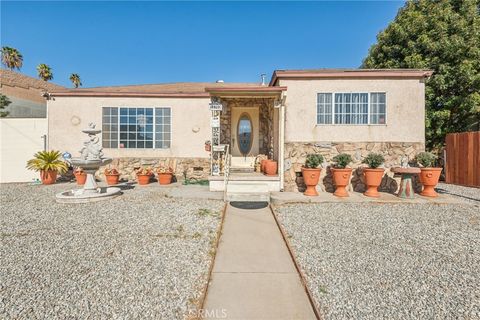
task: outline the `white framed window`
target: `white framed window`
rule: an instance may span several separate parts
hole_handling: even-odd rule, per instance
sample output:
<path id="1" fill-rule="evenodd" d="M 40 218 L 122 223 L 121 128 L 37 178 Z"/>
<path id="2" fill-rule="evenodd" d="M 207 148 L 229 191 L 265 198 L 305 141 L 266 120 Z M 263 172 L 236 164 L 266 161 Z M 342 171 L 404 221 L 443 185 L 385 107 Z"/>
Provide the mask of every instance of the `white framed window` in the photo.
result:
<path id="1" fill-rule="evenodd" d="M 371 93 L 370 96 L 371 97 L 370 102 L 370 123 L 373 124 L 386 124 L 386 94 L 384 93 L 379 93 L 375 92 L 377 93 Z"/>
<path id="2" fill-rule="evenodd" d="M 317 96 L 317 124 L 331 124 L 332 122 L 332 93 L 318 93 Z"/>
<path id="3" fill-rule="evenodd" d="M 382 124 L 386 124 L 386 93 L 382 92 L 368 93 L 317 93 L 317 124 L 342 124 L 359 125 Z"/>
<path id="4" fill-rule="evenodd" d="M 106 148 L 170 148 L 171 144 L 171 108 L 167 107 L 156 108 L 130 107 L 105 107 L 101 109 L 103 114 L 102 133 L 102 145 Z"/>

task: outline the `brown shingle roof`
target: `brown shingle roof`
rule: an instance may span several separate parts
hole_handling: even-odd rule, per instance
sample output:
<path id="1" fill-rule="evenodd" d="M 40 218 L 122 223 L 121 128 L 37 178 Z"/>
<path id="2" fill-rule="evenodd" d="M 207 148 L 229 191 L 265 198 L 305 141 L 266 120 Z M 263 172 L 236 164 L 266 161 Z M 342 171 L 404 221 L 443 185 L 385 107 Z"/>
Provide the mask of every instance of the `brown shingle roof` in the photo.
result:
<path id="1" fill-rule="evenodd" d="M 205 89 L 208 88 L 222 88 L 245 87 L 251 88 L 262 87 L 260 84 L 254 83 L 228 83 L 194 82 L 180 82 L 178 83 L 148 84 L 140 85 L 112 86 L 85 88 L 57 90 L 49 92 L 53 96 L 152 96 L 150 97 L 159 96 L 198 97 L 209 96 Z"/>
<path id="2" fill-rule="evenodd" d="M 9 70 L 4 69 L 0 69 L 0 82 L 1 86 L 19 87 L 27 89 L 36 89 L 45 91 L 62 90 L 66 89 L 65 87 L 38 79 L 16 72 Z"/>

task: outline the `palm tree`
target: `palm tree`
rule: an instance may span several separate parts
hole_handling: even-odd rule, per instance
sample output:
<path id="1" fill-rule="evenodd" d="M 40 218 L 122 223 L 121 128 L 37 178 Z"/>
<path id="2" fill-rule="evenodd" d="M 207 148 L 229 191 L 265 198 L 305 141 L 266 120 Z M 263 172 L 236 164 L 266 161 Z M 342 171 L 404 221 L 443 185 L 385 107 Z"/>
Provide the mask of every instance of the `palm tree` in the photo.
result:
<path id="1" fill-rule="evenodd" d="M 73 84 L 75 88 L 79 88 L 77 87 L 82 86 L 82 83 L 79 75 L 75 73 L 72 73 L 69 78 L 70 80 Z"/>
<path id="2" fill-rule="evenodd" d="M 11 70 L 17 69 L 19 71 L 23 64 L 23 57 L 22 55 L 17 49 L 5 46 L 1 48 L 1 60 L 3 65 L 4 65 Z"/>
<path id="3" fill-rule="evenodd" d="M 53 74 L 51 69 L 48 65 L 41 63 L 43 64 L 39 64 L 37 67 L 38 76 L 45 81 L 52 80 L 53 78 Z"/>

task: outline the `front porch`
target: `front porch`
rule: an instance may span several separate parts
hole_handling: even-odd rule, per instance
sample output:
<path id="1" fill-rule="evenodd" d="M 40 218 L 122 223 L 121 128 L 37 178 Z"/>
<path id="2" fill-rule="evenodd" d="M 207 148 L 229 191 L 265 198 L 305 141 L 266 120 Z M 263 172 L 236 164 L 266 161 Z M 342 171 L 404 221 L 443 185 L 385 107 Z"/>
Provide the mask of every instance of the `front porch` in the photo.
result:
<path id="1" fill-rule="evenodd" d="M 211 152 L 211 173 L 209 178 L 210 190 L 215 191 L 223 191 L 227 194 L 239 193 L 260 194 L 281 190 L 283 178 L 283 126 L 284 113 L 281 101 L 282 93 L 286 88 L 276 87 L 255 86 L 242 88 L 206 88 L 211 95 L 212 129 Z M 277 175 L 267 176 L 261 173 L 259 166 L 260 160 L 266 158 L 276 161 L 278 165 Z"/>

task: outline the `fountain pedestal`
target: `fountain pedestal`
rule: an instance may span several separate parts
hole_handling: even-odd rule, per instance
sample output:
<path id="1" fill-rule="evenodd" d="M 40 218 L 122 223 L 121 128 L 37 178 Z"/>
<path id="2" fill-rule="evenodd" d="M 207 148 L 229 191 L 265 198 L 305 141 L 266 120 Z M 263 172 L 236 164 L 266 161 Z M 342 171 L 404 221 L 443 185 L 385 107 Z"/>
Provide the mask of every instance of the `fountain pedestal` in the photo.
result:
<path id="1" fill-rule="evenodd" d="M 117 187 L 99 188 L 95 179 L 95 172 L 103 165 L 109 164 L 112 160 L 111 158 L 103 158 L 102 146 L 100 146 L 99 139 L 96 135 L 102 131 L 100 130 L 95 130 L 95 124 L 89 124 L 89 128 L 81 131 L 89 135 L 89 139 L 84 142 L 84 146 L 81 151 L 81 157 L 77 158 L 72 158 L 70 161 L 73 166 L 81 167 L 87 175 L 86 181 L 82 189 L 71 190 L 60 193 L 56 195 L 56 201 L 60 203 L 82 203 L 106 200 L 117 196 L 121 194 L 121 189 Z"/>

